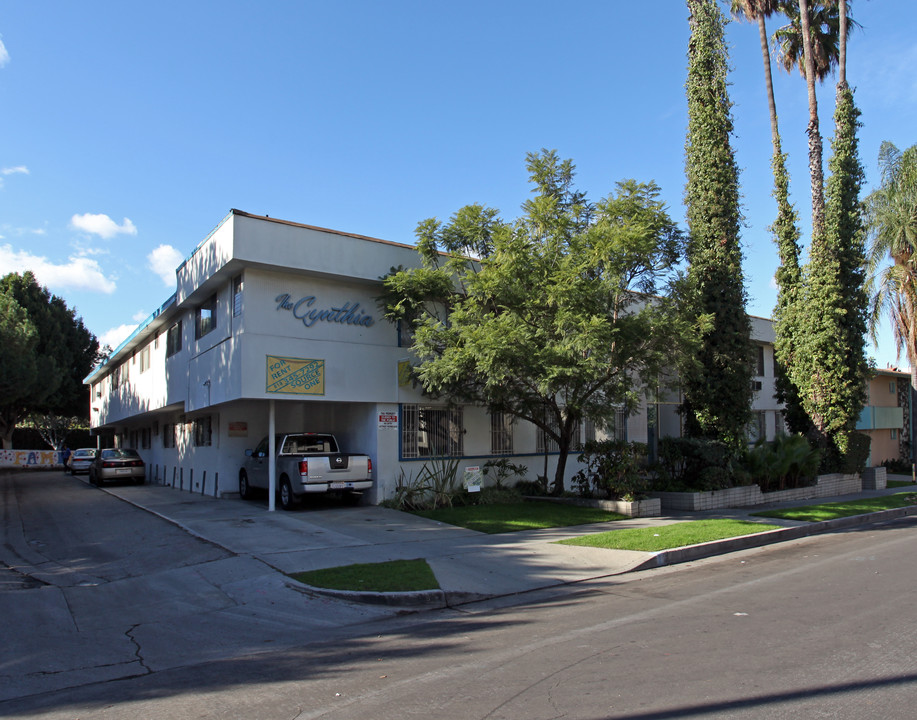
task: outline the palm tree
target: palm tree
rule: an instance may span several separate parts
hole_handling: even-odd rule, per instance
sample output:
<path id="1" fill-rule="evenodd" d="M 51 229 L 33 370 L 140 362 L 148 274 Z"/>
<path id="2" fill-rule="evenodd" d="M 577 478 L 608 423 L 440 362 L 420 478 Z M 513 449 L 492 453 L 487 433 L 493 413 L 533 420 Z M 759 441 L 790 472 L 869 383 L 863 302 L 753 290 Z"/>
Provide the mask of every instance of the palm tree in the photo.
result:
<path id="1" fill-rule="evenodd" d="M 785 414 L 787 422 L 794 431 L 802 431 L 808 427 L 808 419 L 801 407 L 797 389 L 790 379 L 795 357 L 795 311 L 802 292 L 802 276 L 800 266 L 799 228 L 798 215 L 789 198 L 789 176 L 779 134 L 766 23 L 766 18 L 780 10 L 780 0 L 732 0 L 732 13 L 736 16 L 742 14 L 758 26 L 771 126 L 773 150 L 772 167 L 774 178 L 774 195 L 777 205 L 777 216 L 771 228 L 778 250 L 780 263 L 775 275 L 778 292 L 777 305 L 774 312 L 776 339 L 775 349 L 778 362 L 777 383 L 778 395 L 786 407 Z"/>
<path id="2" fill-rule="evenodd" d="M 778 58 L 783 66 L 789 73 L 795 65 L 807 82 L 809 106 L 809 120 L 807 131 L 809 138 L 809 157 L 812 203 L 812 237 L 817 237 L 824 231 L 824 210 L 825 210 L 822 137 L 820 132 L 815 84 L 824 80 L 838 65 L 841 49 L 840 37 L 841 31 L 840 11 L 836 0 L 799 0 L 798 4 L 791 0 L 780 0 L 780 9 L 788 18 L 789 24 L 778 29 L 774 35 L 774 42 L 779 48 Z M 855 24 L 845 13 L 845 36 Z"/>
<path id="3" fill-rule="evenodd" d="M 775 154 L 780 152 L 780 143 L 778 129 L 776 107 L 771 68 L 771 63 L 766 25 L 766 19 L 779 10 L 779 0 L 732 0 L 731 9 L 732 14 L 736 16 L 743 14 L 751 22 L 755 22 L 758 27 L 762 57 L 764 65 L 765 83 L 769 108 L 772 136 Z"/>
<path id="4" fill-rule="evenodd" d="M 898 354 L 905 353 L 910 365 L 912 387 L 917 388 L 917 144 L 902 152 L 890 142 L 883 142 L 878 158 L 882 184 L 864 200 L 870 237 L 870 244 L 867 260 L 869 272 L 870 306 L 870 334 L 875 342 L 881 316 L 887 314 L 890 320 Z M 883 266 L 890 259 L 891 265 Z"/>

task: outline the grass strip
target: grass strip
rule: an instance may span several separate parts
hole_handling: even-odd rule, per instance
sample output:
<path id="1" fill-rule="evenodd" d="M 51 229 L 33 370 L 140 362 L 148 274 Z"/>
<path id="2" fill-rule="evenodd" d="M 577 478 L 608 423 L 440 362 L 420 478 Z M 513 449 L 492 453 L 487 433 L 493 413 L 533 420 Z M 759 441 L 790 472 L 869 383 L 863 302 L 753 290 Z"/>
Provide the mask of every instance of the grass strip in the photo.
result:
<path id="1" fill-rule="evenodd" d="M 437 521 L 489 534 L 494 534 L 527 530 L 569 526 L 626 519 L 623 515 L 594 508 L 556 502 L 540 501 L 525 501 L 516 503 L 464 506 L 421 511 L 415 511 L 414 514 Z"/>
<path id="2" fill-rule="evenodd" d="M 652 552 L 698 544 L 715 540 L 753 534 L 779 528 L 778 526 L 750 521 L 727 519 L 714 519 L 710 520 L 689 521 L 654 527 L 625 529 L 611 531 L 558 541 L 559 544 L 615 549 Z"/>
<path id="3" fill-rule="evenodd" d="M 915 486 L 915 482 L 907 481 L 887 480 L 887 488 L 913 487 Z"/>
<path id="4" fill-rule="evenodd" d="M 356 564 L 291 574 L 290 577 L 311 586 L 339 590 L 380 592 L 403 592 L 439 589 L 439 585 L 432 570 L 424 559 L 416 559 L 373 563 Z"/>
<path id="5" fill-rule="evenodd" d="M 870 498 L 865 498 L 847 501 L 758 512 L 754 516 L 802 521 L 816 522 L 898 508 L 917 504 L 917 494 L 905 492 Z"/>

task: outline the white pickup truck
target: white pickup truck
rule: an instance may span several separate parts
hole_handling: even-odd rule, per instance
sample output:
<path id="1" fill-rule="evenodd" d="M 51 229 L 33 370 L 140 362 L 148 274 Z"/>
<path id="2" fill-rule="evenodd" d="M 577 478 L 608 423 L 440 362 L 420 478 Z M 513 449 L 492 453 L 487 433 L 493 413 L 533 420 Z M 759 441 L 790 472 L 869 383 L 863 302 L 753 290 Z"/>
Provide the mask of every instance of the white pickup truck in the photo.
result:
<path id="1" fill-rule="evenodd" d="M 368 456 L 361 454 L 341 453 L 333 434 L 301 432 L 275 435 L 277 494 L 282 509 L 290 509 L 296 506 L 305 494 L 334 492 L 353 493 L 372 488 L 372 461 Z M 246 459 L 239 473 L 239 493 L 244 500 L 250 498 L 254 488 L 269 489 L 269 438 L 265 437 L 254 450 L 246 450 Z"/>

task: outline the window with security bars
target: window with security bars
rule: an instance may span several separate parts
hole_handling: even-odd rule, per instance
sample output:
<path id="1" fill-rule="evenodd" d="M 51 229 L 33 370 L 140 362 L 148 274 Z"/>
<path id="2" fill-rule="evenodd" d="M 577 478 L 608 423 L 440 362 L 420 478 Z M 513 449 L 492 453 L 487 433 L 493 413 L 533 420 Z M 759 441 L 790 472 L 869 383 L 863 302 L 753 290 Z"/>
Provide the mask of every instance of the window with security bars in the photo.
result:
<path id="1" fill-rule="evenodd" d="M 607 430 L 608 437 L 617 441 L 623 442 L 627 442 L 627 412 L 622 408 L 618 408 L 615 412 L 614 417 L 609 424 Z"/>
<path id="2" fill-rule="evenodd" d="M 207 447 L 212 445 L 212 424 L 210 415 L 193 420 L 193 439 L 195 447 Z"/>
<path id="3" fill-rule="evenodd" d="M 546 453 L 559 452 L 559 444 L 543 428 L 539 427 L 536 433 L 536 453 Z M 553 432 L 558 432 L 559 430 L 555 416 L 545 411 L 543 415 L 544 420 Z"/>
<path id="4" fill-rule="evenodd" d="M 463 413 L 461 407 L 423 406 L 410 404 L 402 406 L 402 457 L 407 458 L 449 456 L 460 456 L 464 455 L 463 440 L 464 436 Z"/>
<path id="5" fill-rule="evenodd" d="M 507 455 L 513 453 L 513 416 L 507 413 L 498 412 L 491 414 L 491 454 L 496 455 Z"/>

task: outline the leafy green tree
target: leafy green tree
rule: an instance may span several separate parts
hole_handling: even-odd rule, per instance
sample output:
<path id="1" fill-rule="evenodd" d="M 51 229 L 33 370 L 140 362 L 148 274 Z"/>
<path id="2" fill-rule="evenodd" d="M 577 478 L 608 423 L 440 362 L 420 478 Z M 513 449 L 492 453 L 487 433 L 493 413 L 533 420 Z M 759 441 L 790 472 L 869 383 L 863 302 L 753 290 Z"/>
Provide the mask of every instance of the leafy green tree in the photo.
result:
<path id="1" fill-rule="evenodd" d="M 746 428 L 751 418 L 752 344 L 750 338 L 750 322 L 745 311 L 746 300 L 739 235 L 740 221 L 738 171 L 730 141 L 733 128 L 730 99 L 727 90 L 728 59 L 724 36 L 724 18 L 714 0 L 688 0 L 691 26 L 687 80 L 688 122 L 685 201 L 689 228 L 687 252 L 689 264 L 682 300 L 687 319 L 703 326 L 699 349 L 685 358 L 681 372 L 684 392 L 683 411 L 687 435 L 722 440 L 738 454 L 746 442 Z"/>
<path id="2" fill-rule="evenodd" d="M 15 299 L 5 294 L 0 294 L 0 397 L 4 405 L 21 405 L 27 403 L 37 389 L 39 378 L 39 357 L 37 353 L 38 333 L 26 312 Z M 4 441 L 4 449 L 11 446 L 8 440 L 11 434 L 11 429 L 7 429 L 8 416 L 4 413 L 0 413 L 0 428 Z"/>
<path id="3" fill-rule="evenodd" d="M 5 391 L 0 397 L 0 426 L 4 447 L 11 447 L 13 431 L 19 421 L 32 412 L 46 413 L 53 412 L 60 415 L 85 417 L 89 414 L 88 390 L 82 383 L 95 364 L 99 342 L 63 300 L 38 284 L 33 274 L 28 270 L 22 274 L 11 273 L 0 279 L 0 295 L 20 307 L 35 333 L 34 355 L 22 356 L 30 359 L 21 364 L 31 364 L 34 371 L 21 370 L 29 393 L 24 393 L 22 389 Z"/>
<path id="4" fill-rule="evenodd" d="M 566 460 L 584 418 L 602 425 L 612 421 L 617 407 L 634 408 L 645 383 L 655 383 L 685 332 L 663 298 L 651 302 L 643 293 L 653 293 L 681 256 L 681 235 L 659 199 L 659 188 L 653 183 L 619 182 L 615 193 L 594 204 L 573 187 L 574 166 L 570 160 L 560 161 L 553 150 L 527 155 L 527 167 L 535 196 L 523 204 L 523 215 L 513 223 L 500 219 L 496 210 L 476 205 L 464 206 L 445 224 L 431 218 L 420 223 L 417 232 L 422 268 L 393 270 L 384 280 L 385 293 L 379 300 L 387 319 L 408 324 L 414 333 L 413 351 L 417 359 L 416 376 L 429 396 L 482 405 L 494 412 L 504 412 L 534 424 L 560 447 L 553 490 L 563 490 Z"/>
<path id="5" fill-rule="evenodd" d="M 853 101 L 853 92 L 845 85 L 839 84 L 835 116 L 836 125 L 827 191 L 824 239 L 814 237 L 810 251 L 806 297 L 808 330 L 804 348 L 799 355 L 795 380 L 821 445 L 847 453 L 849 435 L 853 432 L 866 399 L 866 385 L 869 373 L 864 344 L 867 327 L 866 314 L 864 227 L 859 199 L 864 173 L 859 160 L 856 133 L 859 113 Z"/>
<path id="6" fill-rule="evenodd" d="M 875 342 L 880 321 L 884 314 L 889 318 L 899 356 L 903 353 L 911 366 L 911 386 L 917 390 L 917 144 L 903 151 L 886 141 L 881 145 L 878 162 L 881 175 L 881 185 L 864 200 L 870 240 L 868 255 L 869 285 L 871 292 L 869 316 L 870 333 Z"/>

